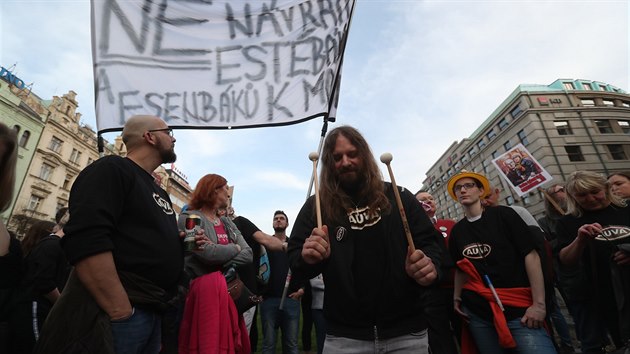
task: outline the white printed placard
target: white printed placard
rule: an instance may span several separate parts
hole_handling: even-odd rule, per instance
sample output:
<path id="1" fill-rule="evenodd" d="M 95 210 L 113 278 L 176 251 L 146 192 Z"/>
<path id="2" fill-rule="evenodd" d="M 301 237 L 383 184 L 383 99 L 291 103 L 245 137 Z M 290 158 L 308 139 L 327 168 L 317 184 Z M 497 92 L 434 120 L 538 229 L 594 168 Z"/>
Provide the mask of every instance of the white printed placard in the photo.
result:
<path id="1" fill-rule="evenodd" d="M 502 177 L 506 180 L 519 196 L 522 196 L 533 190 L 543 184 L 550 181 L 553 178 L 522 144 L 517 145 L 492 161 Z"/>

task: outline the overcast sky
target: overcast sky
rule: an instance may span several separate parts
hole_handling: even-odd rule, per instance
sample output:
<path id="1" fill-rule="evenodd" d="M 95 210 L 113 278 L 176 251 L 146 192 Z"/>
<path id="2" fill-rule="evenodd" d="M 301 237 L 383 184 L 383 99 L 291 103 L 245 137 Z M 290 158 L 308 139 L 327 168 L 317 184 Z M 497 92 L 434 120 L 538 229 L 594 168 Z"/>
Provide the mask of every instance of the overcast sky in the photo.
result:
<path id="1" fill-rule="evenodd" d="M 337 122 L 328 129 L 344 124 L 355 126 L 365 135 L 377 159 L 384 152 L 391 152 L 394 158 L 391 164 L 398 184 L 415 192 L 420 188 L 426 172 L 452 143 L 469 136 L 519 84 L 549 84 L 560 78 L 596 80 L 606 82 L 629 92 L 628 83 L 628 1 L 583 0 L 579 1 L 470 1 L 358 0 L 345 57 Z M 283 209 L 293 221 L 305 199 L 312 169 L 308 154 L 318 148 L 322 125 L 321 118 L 291 126 L 237 130 L 176 130 L 177 165 L 193 187 L 207 173 L 220 173 L 235 187 L 234 204 L 237 214 L 248 217 L 264 231 L 271 233 L 272 214 L 277 209 Z M 7 68 L 17 63 L 15 74 L 28 84 L 33 83 L 33 91 L 45 100 L 75 90 L 84 122 L 96 129 L 94 107 L 89 0 L 0 0 L 0 65 Z M 116 134 L 108 133 L 104 137 L 112 142 Z M 386 180 L 390 178 L 384 165 L 382 170 Z"/>

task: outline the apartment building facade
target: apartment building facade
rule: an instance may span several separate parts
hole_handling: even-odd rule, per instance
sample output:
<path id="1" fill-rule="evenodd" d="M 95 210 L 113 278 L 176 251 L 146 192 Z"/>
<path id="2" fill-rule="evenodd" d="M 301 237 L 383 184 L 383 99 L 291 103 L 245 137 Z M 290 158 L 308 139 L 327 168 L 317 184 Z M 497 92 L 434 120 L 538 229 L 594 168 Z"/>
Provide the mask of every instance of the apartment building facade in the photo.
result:
<path id="1" fill-rule="evenodd" d="M 538 188 L 520 197 L 491 162 L 496 158 L 521 143 L 552 176 L 552 180 L 542 184 L 543 188 L 557 182 L 563 182 L 570 173 L 576 170 L 590 170 L 607 175 L 614 171 L 630 169 L 630 95 L 618 88 L 602 82 L 586 80 L 559 79 L 548 85 L 519 85 L 470 136 L 452 144 L 427 172 L 422 187 L 434 195 L 440 208 L 438 217 L 458 220 L 463 217 L 463 212 L 458 204 L 450 198 L 446 189 L 449 177 L 463 169 L 482 173 L 488 177 L 492 185 L 501 190 L 501 204 L 508 205 L 516 204 L 525 207 L 537 218 L 544 215 L 544 196 Z"/>
<path id="2" fill-rule="evenodd" d="M 87 166 L 100 157 L 97 144 L 97 134 L 92 128 L 81 122 L 81 114 L 77 110 L 79 105 L 74 90 L 59 97 L 55 95 L 52 100 L 43 100 L 23 84 L 17 85 L 3 77 L 0 81 L 0 121 L 15 130 L 18 136 L 18 160 L 13 205 L 1 215 L 3 223 L 20 237 L 37 220 L 54 220 L 55 213 L 62 207 L 67 206 L 71 187 L 79 173 Z M 183 173 L 171 165 L 170 169 L 160 166 L 153 174 L 157 183 L 172 196 L 175 211 L 179 212 L 182 206 L 187 203 L 192 189 L 188 184 Z M 104 140 L 104 156 L 113 154 L 126 156 L 126 150 L 119 136 L 112 145 Z"/>
<path id="3" fill-rule="evenodd" d="M 8 76 L 0 76 L 0 122 L 15 130 L 17 135 L 18 147 L 18 152 L 16 170 L 16 184 L 13 196 L 13 201 L 7 210 L 0 214 L 1 222 L 6 223 L 8 220 L 14 208 L 18 190 L 21 188 L 21 183 L 25 178 L 36 150 L 37 145 L 47 120 L 47 110 L 38 102 L 42 101 L 26 88 L 21 85 L 16 85 L 16 81 L 21 84 L 21 79 L 11 76 L 12 80 Z M 2 72 L 7 72 L 7 68 L 1 67 Z"/>

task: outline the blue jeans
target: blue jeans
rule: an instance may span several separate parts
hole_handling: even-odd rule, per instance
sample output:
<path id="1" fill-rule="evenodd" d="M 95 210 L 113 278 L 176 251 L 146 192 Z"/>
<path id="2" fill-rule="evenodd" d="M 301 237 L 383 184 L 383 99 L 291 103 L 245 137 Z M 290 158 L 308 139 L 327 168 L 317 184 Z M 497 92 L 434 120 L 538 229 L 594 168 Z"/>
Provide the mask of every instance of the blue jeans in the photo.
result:
<path id="1" fill-rule="evenodd" d="M 483 319 L 470 312 L 468 309 L 464 308 L 464 312 L 469 315 L 469 329 L 474 339 L 480 353 L 487 354 L 503 354 L 507 353 L 530 354 L 557 354 L 556 350 L 552 341 L 548 334 L 544 328 L 532 329 L 525 326 L 520 323 L 521 318 L 517 318 L 507 321 L 508 327 L 516 343 L 516 348 L 509 350 L 500 347 L 496 330 L 494 324 Z"/>
<path id="2" fill-rule="evenodd" d="M 561 340 L 561 343 L 567 346 L 572 346 L 569 328 L 565 318 L 558 304 L 557 296 L 554 293 L 553 297 L 553 310 L 550 316 L 557 333 Z"/>
<path id="3" fill-rule="evenodd" d="M 284 301 L 283 310 L 279 310 L 280 298 L 267 298 L 259 305 L 261 314 L 263 331 L 262 354 L 271 354 L 275 353 L 276 338 L 278 327 L 282 332 L 282 349 L 285 354 L 298 354 L 298 335 L 300 311 L 300 302 L 287 297 Z"/>
<path id="4" fill-rule="evenodd" d="M 324 353 L 329 354 L 335 354 L 339 353 L 350 354 L 365 354 L 372 353 L 376 354 L 387 353 L 394 353 L 405 354 L 409 353 L 424 354 L 429 354 L 428 334 L 426 330 L 419 332 L 387 339 L 371 340 L 359 340 L 343 337 L 339 337 L 327 334 L 324 346 Z"/>
<path id="5" fill-rule="evenodd" d="M 154 312 L 141 309 L 135 307 L 135 312 L 130 318 L 120 321 L 111 321 L 112 332 L 114 344 L 114 349 L 117 354 L 135 354 L 139 353 L 146 354 L 154 354 L 159 352 L 161 343 L 161 316 Z"/>

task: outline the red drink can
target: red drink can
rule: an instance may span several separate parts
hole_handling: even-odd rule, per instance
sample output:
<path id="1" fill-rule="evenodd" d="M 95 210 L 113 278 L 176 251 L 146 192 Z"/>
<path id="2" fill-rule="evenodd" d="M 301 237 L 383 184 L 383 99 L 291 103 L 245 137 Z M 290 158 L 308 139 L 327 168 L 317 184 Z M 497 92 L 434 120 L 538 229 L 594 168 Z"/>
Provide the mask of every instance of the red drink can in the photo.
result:
<path id="1" fill-rule="evenodd" d="M 199 216 L 190 214 L 186 216 L 185 223 L 185 228 L 184 249 L 187 251 L 193 251 L 197 249 L 197 245 L 196 243 L 195 236 L 200 227 L 201 223 L 201 219 Z"/>

